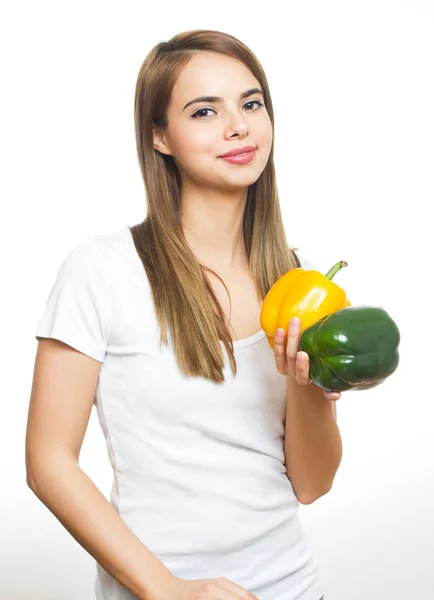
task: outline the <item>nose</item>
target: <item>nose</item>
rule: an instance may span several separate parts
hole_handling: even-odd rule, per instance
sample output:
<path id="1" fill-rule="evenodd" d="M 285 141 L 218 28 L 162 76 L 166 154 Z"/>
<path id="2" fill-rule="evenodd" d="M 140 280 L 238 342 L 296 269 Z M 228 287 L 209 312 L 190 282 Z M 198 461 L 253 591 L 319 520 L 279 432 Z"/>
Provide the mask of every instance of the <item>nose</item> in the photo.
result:
<path id="1" fill-rule="evenodd" d="M 246 118 L 238 112 L 234 112 L 229 115 L 225 133 L 227 138 L 231 138 L 236 134 L 243 137 L 247 135 L 249 131 L 249 127 Z"/>

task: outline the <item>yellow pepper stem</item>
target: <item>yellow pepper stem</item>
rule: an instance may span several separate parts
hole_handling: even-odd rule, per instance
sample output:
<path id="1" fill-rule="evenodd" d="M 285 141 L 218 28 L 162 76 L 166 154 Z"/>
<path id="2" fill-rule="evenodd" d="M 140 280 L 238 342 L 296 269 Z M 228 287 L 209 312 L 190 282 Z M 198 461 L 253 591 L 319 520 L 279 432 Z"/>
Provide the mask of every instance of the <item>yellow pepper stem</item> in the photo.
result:
<path id="1" fill-rule="evenodd" d="M 348 266 L 348 263 L 345 261 L 339 261 L 339 262 L 335 264 L 325 276 L 327 279 L 332 280 L 335 274 L 342 268 Z"/>

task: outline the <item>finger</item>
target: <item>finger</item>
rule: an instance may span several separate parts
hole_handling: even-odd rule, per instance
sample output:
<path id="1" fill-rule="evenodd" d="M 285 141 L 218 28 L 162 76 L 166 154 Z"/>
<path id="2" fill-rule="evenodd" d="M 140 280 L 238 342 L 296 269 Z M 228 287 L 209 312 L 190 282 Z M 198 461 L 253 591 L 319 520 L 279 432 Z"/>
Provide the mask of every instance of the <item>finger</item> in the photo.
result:
<path id="1" fill-rule="evenodd" d="M 301 351 L 297 353 L 296 366 L 296 379 L 299 384 L 304 385 L 309 385 L 312 381 L 309 376 L 309 355 L 305 352 Z"/>
<path id="2" fill-rule="evenodd" d="M 284 330 L 279 328 L 276 332 L 274 339 L 274 351 L 275 357 L 276 367 L 279 373 L 285 375 L 287 374 L 287 362 L 284 343 L 285 339 L 285 334 Z"/>
<path id="3" fill-rule="evenodd" d="M 288 340 L 286 348 L 286 355 L 288 360 L 294 363 L 296 362 L 297 355 L 299 344 L 299 336 L 301 320 L 297 317 L 291 318 L 290 324 L 288 330 Z"/>
<path id="4" fill-rule="evenodd" d="M 235 598 L 245 600 L 258 600 L 257 596 L 230 580 L 226 578 L 222 577 L 217 579 L 219 585 L 222 589 L 227 591 L 233 594 L 235 594 Z"/>

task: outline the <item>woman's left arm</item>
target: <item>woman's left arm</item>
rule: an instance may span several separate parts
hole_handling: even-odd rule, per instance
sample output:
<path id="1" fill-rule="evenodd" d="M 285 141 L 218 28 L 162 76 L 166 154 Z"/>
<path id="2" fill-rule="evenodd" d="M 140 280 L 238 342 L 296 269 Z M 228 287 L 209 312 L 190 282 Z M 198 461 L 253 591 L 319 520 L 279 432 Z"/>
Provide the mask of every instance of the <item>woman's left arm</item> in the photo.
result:
<path id="1" fill-rule="evenodd" d="M 324 397 L 324 391 L 315 385 L 300 385 L 293 377 L 287 375 L 287 395 L 284 451 L 286 471 L 291 482 L 298 500 L 303 504 L 310 504 L 330 490 L 342 458 L 342 442 L 335 411 L 336 407 L 335 401 Z"/>
<path id="2" fill-rule="evenodd" d="M 340 393 L 327 392 L 315 385 L 309 377 L 309 356 L 304 352 L 298 351 L 300 336 L 300 319 L 295 319 L 288 331 L 288 341 L 285 349 L 285 336 L 277 331 L 274 340 L 274 347 L 276 366 L 279 372 L 287 377 L 287 400 L 284 450 L 286 471 L 298 500 L 303 504 L 310 504 L 330 490 L 342 457 L 342 442 L 336 416 L 336 400 L 340 397 Z"/>

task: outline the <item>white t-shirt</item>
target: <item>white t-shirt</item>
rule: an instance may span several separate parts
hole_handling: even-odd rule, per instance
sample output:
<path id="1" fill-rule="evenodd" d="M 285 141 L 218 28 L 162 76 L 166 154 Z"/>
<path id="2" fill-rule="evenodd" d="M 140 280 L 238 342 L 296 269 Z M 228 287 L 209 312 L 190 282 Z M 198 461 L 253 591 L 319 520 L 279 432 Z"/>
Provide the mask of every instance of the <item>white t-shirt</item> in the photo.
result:
<path id="1" fill-rule="evenodd" d="M 203 378 L 186 378 L 178 368 L 169 331 L 169 348 L 159 344 L 159 329 L 146 272 L 136 251 L 129 227 L 125 226 L 114 233 L 93 235 L 71 250 L 62 263 L 34 336 L 58 339 L 102 363 L 94 402 L 113 471 L 111 503 L 126 524 L 143 543 L 174 575 L 183 579 L 226 577 L 257 595 L 260 600 L 319 600 L 324 593 L 318 564 L 309 547 L 297 513 L 299 505 L 284 466 L 284 425 L 286 402 L 286 378 L 277 372 L 273 353 L 262 330 L 249 337 L 233 342 L 239 372 L 233 378 L 225 348 L 225 382 L 219 385 Z M 137 598 L 96 563 L 95 591 L 97 600 L 130 600 Z M 298 253 L 303 268 L 317 268 Z"/>

